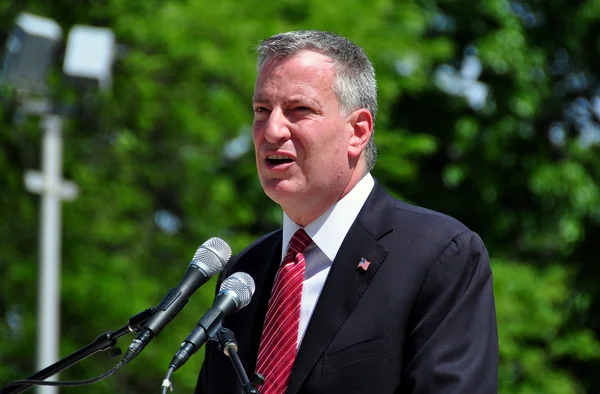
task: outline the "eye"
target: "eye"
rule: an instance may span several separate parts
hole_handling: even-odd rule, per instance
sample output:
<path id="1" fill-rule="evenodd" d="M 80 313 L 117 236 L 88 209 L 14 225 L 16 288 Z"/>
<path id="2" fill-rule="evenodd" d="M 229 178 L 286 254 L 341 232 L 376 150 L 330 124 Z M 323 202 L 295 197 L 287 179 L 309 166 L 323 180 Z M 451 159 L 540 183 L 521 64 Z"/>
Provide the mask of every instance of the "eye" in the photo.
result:
<path id="1" fill-rule="evenodd" d="M 257 120 L 263 120 L 267 119 L 270 113 L 270 109 L 264 106 L 255 106 L 253 109 L 254 115 L 254 119 Z"/>
<path id="2" fill-rule="evenodd" d="M 302 105 L 298 105 L 294 106 L 289 109 L 288 116 L 292 117 L 296 119 L 303 119 L 310 116 L 314 113 L 314 109 L 308 106 Z"/>

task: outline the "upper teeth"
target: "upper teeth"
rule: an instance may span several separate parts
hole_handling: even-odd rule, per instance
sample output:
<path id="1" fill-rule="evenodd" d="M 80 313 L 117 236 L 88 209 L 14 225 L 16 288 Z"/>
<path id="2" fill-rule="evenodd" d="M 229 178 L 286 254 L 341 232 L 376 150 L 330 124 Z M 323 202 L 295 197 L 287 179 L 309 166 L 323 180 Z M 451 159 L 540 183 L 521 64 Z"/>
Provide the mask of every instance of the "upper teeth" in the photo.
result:
<path id="1" fill-rule="evenodd" d="M 268 155 L 267 158 L 273 160 L 280 160 L 291 159 L 288 156 L 282 155 Z"/>

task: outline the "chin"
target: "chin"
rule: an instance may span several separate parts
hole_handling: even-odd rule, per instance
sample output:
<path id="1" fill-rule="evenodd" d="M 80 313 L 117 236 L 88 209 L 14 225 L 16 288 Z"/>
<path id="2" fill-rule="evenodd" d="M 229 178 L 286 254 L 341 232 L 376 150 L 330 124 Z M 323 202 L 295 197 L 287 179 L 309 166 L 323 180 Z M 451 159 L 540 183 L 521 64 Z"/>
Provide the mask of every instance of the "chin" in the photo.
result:
<path id="1" fill-rule="evenodd" d="M 263 189 L 266 195 L 275 202 L 281 205 L 285 205 L 285 203 L 292 201 L 298 197 L 300 193 L 304 188 L 296 184 L 294 184 L 286 180 L 267 180 L 262 182 Z"/>

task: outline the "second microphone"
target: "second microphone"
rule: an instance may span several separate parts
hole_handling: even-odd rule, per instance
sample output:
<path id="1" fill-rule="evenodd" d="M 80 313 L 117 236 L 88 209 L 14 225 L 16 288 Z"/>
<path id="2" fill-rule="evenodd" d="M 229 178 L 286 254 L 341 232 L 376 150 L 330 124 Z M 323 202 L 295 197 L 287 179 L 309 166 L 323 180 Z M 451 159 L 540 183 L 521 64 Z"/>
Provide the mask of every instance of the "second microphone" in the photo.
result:
<path id="1" fill-rule="evenodd" d="M 245 272 L 236 272 L 224 280 L 215 299 L 213 305 L 198 322 L 196 327 L 187 337 L 171 361 L 170 366 L 174 371 L 179 368 L 209 340 L 215 337 L 217 332 L 222 326 L 223 319 L 240 309 L 248 305 L 250 302 L 255 290 L 255 284 L 253 278 Z"/>
<path id="2" fill-rule="evenodd" d="M 184 277 L 176 288 L 172 288 L 166 295 L 157 307 L 155 312 L 146 324 L 139 335 L 132 343 L 120 362 L 126 364 L 139 354 L 148 343 L 161 332 L 164 327 L 175 317 L 187 302 L 191 294 L 210 279 L 214 274 L 220 272 L 228 262 L 231 256 L 231 250 L 228 244 L 221 239 L 216 237 L 208 240 L 198 248 L 192 260 Z"/>

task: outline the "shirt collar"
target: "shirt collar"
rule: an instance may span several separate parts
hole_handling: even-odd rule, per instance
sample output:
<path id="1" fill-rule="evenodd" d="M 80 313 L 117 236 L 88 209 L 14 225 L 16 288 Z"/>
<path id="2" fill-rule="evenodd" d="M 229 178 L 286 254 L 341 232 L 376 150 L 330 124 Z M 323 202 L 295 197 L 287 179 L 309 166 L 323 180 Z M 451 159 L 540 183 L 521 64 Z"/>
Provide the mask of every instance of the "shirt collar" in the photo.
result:
<path id="1" fill-rule="evenodd" d="M 304 228 L 306 232 L 321 251 L 333 262 L 342 242 L 373 188 L 374 184 L 374 180 L 370 173 L 367 173 L 349 193 L 333 205 L 319 217 Z M 283 229 L 282 259 L 284 258 L 291 238 L 296 231 L 301 228 L 287 216 L 284 211 Z"/>

